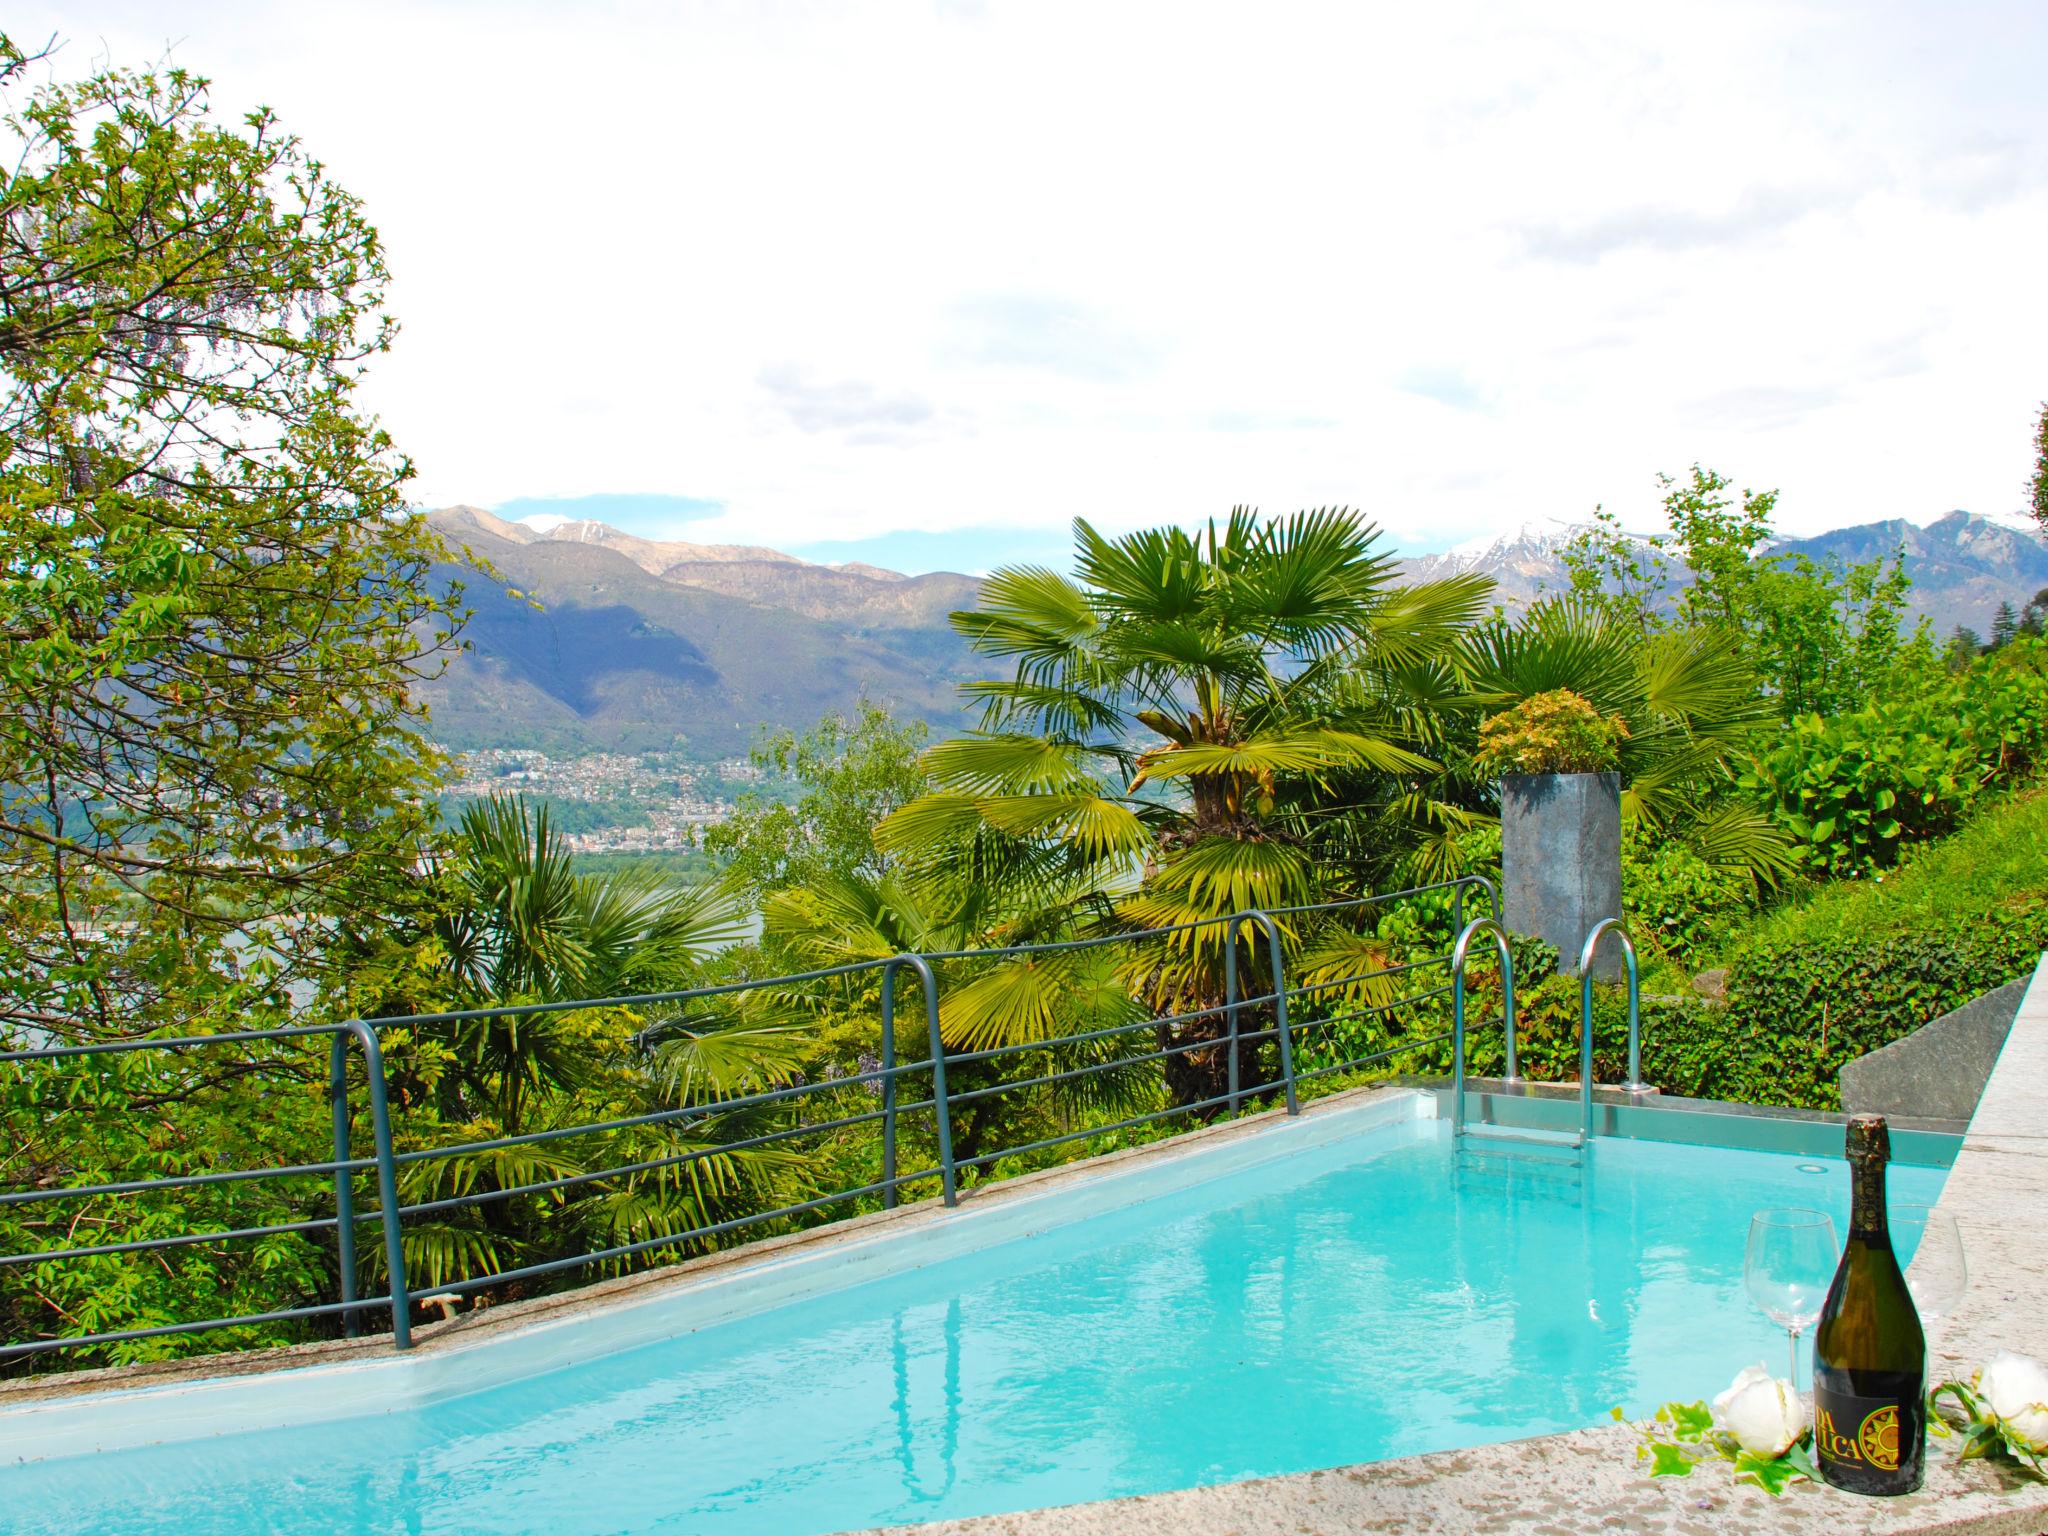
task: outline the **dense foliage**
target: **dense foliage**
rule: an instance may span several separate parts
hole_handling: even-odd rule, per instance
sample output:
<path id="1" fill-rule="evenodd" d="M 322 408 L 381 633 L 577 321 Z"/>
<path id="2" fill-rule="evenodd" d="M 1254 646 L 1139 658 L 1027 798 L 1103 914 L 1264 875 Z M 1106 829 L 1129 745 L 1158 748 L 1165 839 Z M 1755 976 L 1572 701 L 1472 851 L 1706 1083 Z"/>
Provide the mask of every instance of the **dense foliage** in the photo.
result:
<path id="1" fill-rule="evenodd" d="M 1951 832 L 1982 794 L 2024 779 L 2039 765 L 2048 746 L 2048 643 L 2023 636 L 1958 672 L 1928 666 L 1886 697 L 1831 717 L 1801 715 L 1756 758 L 1744 785 L 1803 845 L 1811 868 L 1829 875 L 1866 874 L 1894 863 L 1902 847 Z"/>
<path id="2" fill-rule="evenodd" d="M 1893 1041 L 1987 990 L 2031 971 L 2048 945 L 2048 790 L 2034 788 L 1988 807 L 1951 839 L 1913 849 L 1886 878 L 1823 886 L 1738 932 L 1728 954 L 1725 1003 L 1689 995 L 1645 1004 L 1644 1074 L 1668 1092 L 1735 1101 L 1826 1109 L 1840 1105 L 1836 1077 L 1845 1063 Z M 1609 995 L 1595 1011 L 1603 1079 L 1623 1058 L 1625 1026 L 1620 998 Z M 1538 991 L 1530 999 L 1532 1010 L 1555 1012 L 1562 1032 L 1575 1040 L 1577 1000 Z M 1540 1076 L 1575 1076 L 1575 1058 L 1562 1049 L 1532 1057 Z"/>
<path id="3" fill-rule="evenodd" d="M 968 689 L 985 706 L 981 728 L 925 755 L 936 787 L 893 813 L 876 831 L 878 846 L 902 856 L 924 882 L 984 889 L 1032 919 L 1009 930 L 1023 937 L 1084 924 L 1179 931 L 1132 962 L 1124 982 L 1156 1015 L 1193 1016 L 1158 1030 L 1160 1048 L 1216 1040 L 1223 1028 L 1225 946 L 1238 942 L 1213 920 L 1250 907 L 1284 909 L 1330 896 L 1334 866 L 1317 856 L 1299 824 L 1336 800 L 1328 788 L 1341 773 L 1391 780 L 1410 825 L 1466 825 L 1470 819 L 1417 786 L 1439 766 L 1424 755 L 1440 737 L 1437 710 L 1460 705 L 1461 687 L 1443 658 L 1483 605 L 1487 583 L 1469 576 L 1399 589 L 1375 531 L 1350 513 L 1327 509 L 1269 521 L 1241 508 L 1199 537 L 1171 527 L 1111 539 L 1077 519 L 1075 578 L 1032 566 L 999 570 L 985 585 L 981 608 L 955 617 L 978 650 L 1014 670 Z M 1167 1059 L 1167 1080 L 1181 1102 L 1214 1103 L 1226 1078 L 1226 1050 L 1195 1047 Z M 1019 1008 L 1037 993 L 1036 967 L 1006 969 Z"/>

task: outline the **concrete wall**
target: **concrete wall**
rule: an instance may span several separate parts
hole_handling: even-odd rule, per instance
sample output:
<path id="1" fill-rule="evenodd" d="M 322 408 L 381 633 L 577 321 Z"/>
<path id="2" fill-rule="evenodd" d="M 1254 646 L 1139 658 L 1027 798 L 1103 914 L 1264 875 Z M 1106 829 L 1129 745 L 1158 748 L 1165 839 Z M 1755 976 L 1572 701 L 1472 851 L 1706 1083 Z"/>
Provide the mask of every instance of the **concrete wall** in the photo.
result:
<path id="1" fill-rule="evenodd" d="M 1536 936 L 1557 947 L 1562 971 L 1576 976 L 1581 945 L 1595 923 L 1621 914 L 1619 774 L 1510 774 L 1502 779 L 1503 918 L 1510 931 Z M 1604 943 L 1593 970 L 1602 981 L 1620 980 L 1624 973 L 1618 943 L 1610 939 Z"/>
<path id="2" fill-rule="evenodd" d="M 1967 1122 L 1973 1115 L 2026 992 L 2028 982 L 2022 978 L 1995 989 L 1934 1020 L 1905 1037 L 1844 1066 L 1837 1076 L 1846 1113 L 1873 1112 L 1903 1117 Z"/>

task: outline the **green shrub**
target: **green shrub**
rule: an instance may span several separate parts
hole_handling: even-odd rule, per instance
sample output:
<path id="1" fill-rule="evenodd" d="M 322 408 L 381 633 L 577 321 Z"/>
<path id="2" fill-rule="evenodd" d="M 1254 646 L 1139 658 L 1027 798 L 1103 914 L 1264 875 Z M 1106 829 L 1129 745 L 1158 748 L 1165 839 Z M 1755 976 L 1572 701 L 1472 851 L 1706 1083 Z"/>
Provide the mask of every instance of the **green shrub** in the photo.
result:
<path id="1" fill-rule="evenodd" d="M 1724 1011 L 1699 1000 L 1651 997 L 1642 1001 L 1640 1034 L 1644 1079 L 1669 1093 L 1703 1097 L 1739 1097 L 1745 1084 L 1730 1076 L 1726 1068 L 1742 1059 L 1741 1053 L 1726 1051 L 1721 1044 Z M 1581 987 L 1578 979 L 1554 974 L 1517 998 L 1518 1061 L 1523 1075 L 1539 1081 L 1570 1081 L 1579 1078 Z M 1619 985 L 1597 985 L 1594 990 L 1594 1073 L 1596 1084 L 1611 1085 L 1626 1081 L 1628 1062 L 1626 991 Z"/>
<path id="2" fill-rule="evenodd" d="M 1756 909 L 1756 882 L 1744 872 L 1710 864 L 1685 845 L 1630 836 L 1623 849 L 1623 904 L 1632 933 L 1644 961 L 1658 949 L 1684 964 L 1696 963 L 1703 953 L 1720 942 L 1732 925 Z"/>
<path id="3" fill-rule="evenodd" d="M 1832 877 L 1865 874 L 1894 865 L 1902 848 L 1950 833 L 1986 789 L 2014 783 L 2048 755 L 2048 644 L 2024 636 L 1954 675 L 1942 672 L 1919 678 L 1919 690 L 1831 718 L 1803 716 L 1752 764 L 1743 786 L 1803 844 L 1811 868 Z"/>
<path id="4" fill-rule="evenodd" d="M 1975 755 L 1968 741 L 1941 732 L 1923 704 L 1902 705 L 1882 704 L 1829 720 L 1810 715 L 1796 720 L 1775 748 L 1763 756 L 1745 782 L 1806 849 L 1811 867 L 1830 876 L 1853 875 L 1891 866 L 1902 846 L 1951 831 L 1972 797 Z"/>
<path id="5" fill-rule="evenodd" d="M 1628 736 L 1627 726 L 1619 716 L 1603 716 L 1593 704 L 1575 692 L 1561 689 L 1532 695 L 1510 709 L 1487 718 L 1481 725 L 1475 764 L 1489 774 L 1572 772 L 1602 772 L 1618 767 L 1621 742 Z"/>

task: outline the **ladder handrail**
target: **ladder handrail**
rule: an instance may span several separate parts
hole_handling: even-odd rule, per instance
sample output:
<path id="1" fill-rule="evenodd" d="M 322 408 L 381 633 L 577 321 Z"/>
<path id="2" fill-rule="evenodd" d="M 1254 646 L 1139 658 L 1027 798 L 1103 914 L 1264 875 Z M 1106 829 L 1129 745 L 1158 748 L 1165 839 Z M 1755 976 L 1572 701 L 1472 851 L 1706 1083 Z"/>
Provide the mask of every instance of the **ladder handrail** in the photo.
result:
<path id="1" fill-rule="evenodd" d="M 1579 966 L 1581 978 L 1581 1065 L 1582 1133 L 1589 1141 L 1592 1135 L 1593 1037 L 1592 998 L 1593 966 L 1600 941 L 1611 932 L 1621 942 L 1628 989 L 1629 1082 L 1625 1085 L 1632 1094 L 1642 1088 L 1640 1068 L 1640 1031 L 1638 963 L 1635 946 L 1622 917 L 1604 919 L 1592 928 L 1581 950 Z"/>
<path id="2" fill-rule="evenodd" d="M 1507 1053 L 1507 1080 L 1515 1081 L 1517 1065 L 1514 1024 L 1513 963 L 1506 931 L 1491 918 L 1480 917 L 1467 924 L 1458 937 L 1452 954 L 1453 1020 L 1453 1089 L 1452 1128 L 1454 1138 L 1465 1134 L 1465 970 L 1472 941 L 1482 932 L 1491 937 L 1500 955 L 1503 977 L 1505 1037 Z"/>

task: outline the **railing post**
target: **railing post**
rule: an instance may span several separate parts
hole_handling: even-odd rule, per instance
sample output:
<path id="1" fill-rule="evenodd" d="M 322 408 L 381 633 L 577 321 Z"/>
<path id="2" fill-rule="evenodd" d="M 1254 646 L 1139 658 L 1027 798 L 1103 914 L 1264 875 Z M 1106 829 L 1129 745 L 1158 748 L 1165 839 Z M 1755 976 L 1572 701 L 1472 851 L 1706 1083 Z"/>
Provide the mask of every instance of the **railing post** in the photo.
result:
<path id="1" fill-rule="evenodd" d="M 341 1301 L 346 1304 L 357 1300 L 353 1170 L 339 1166 L 335 1172 L 335 1196 L 337 1227 L 337 1260 Z M 334 1162 L 342 1165 L 352 1161 L 346 1075 L 347 1031 L 340 1031 L 331 1038 L 329 1089 L 333 1131 Z M 359 1336 L 360 1310 L 350 1307 L 342 1312 L 345 1335 L 350 1338 Z"/>
<path id="2" fill-rule="evenodd" d="M 1255 922 L 1263 929 L 1268 939 L 1272 985 L 1275 1002 L 1275 1025 L 1287 1114 L 1299 1115 L 1299 1102 L 1292 1053 L 1283 952 L 1277 922 L 1265 912 L 1255 909 L 1232 920 L 1233 935 L 1241 922 Z"/>
<path id="3" fill-rule="evenodd" d="M 1228 1102 L 1231 1115 L 1238 1114 L 1241 1104 L 1241 1077 L 1239 1055 L 1240 1016 L 1236 948 L 1241 918 L 1233 917 L 1226 922 L 1224 948 L 1228 1053 Z"/>
<path id="4" fill-rule="evenodd" d="M 882 980 L 881 1017 L 882 1124 L 883 1128 L 882 1170 L 884 1209 L 895 1209 L 899 1203 L 899 1194 L 896 1182 L 898 1172 L 896 1051 L 894 1032 L 895 999 L 894 994 L 896 966 L 893 962 L 884 967 Z"/>
<path id="5" fill-rule="evenodd" d="M 393 1153 L 384 1068 L 376 1032 L 359 1020 L 351 1020 L 346 1028 L 362 1042 L 366 1060 L 366 1070 L 379 1189 L 380 1209 L 386 1248 L 394 1343 L 399 1351 L 411 1348 L 409 1309 L 410 1304 L 402 1244 L 402 1220 Z"/>
<path id="6" fill-rule="evenodd" d="M 933 971 L 923 955 L 907 953 L 893 958 L 886 969 L 891 971 L 900 966 L 908 966 L 918 973 L 926 1006 L 936 1128 L 941 1168 L 943 1203 L 949 1207 L 957 1204 L 957 1169 L 954 1157 L 945 1071 L 945 1048 L 941 1033 L 938 989 Z"/>

